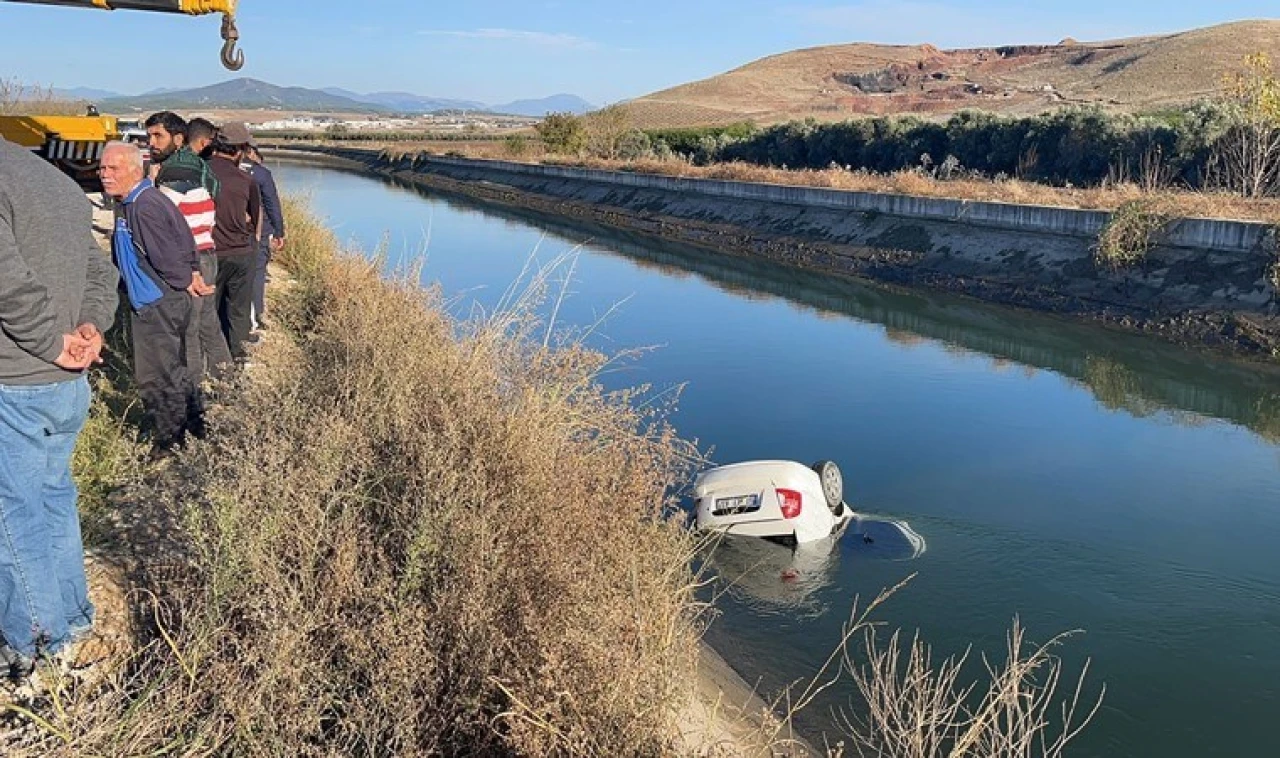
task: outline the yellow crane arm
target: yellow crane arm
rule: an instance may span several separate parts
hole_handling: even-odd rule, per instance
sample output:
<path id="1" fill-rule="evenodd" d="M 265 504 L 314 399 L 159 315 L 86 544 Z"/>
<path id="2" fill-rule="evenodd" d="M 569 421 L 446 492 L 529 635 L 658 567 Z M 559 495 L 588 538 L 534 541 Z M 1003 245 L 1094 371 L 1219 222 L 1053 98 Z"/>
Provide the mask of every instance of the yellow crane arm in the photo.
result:
<path id="1" fill-rule="evenodd" d="M 237 0 L 9 0 L 10 2 L 114 10 L 134 10 L 201 15 L 216 13 L 223 14 L 221 35 L 224 42 L 221 54 L 222 65 L 235 72 L 244 65 L 244 53 L 235 49 L 239 36 L 235 21 Z"/>

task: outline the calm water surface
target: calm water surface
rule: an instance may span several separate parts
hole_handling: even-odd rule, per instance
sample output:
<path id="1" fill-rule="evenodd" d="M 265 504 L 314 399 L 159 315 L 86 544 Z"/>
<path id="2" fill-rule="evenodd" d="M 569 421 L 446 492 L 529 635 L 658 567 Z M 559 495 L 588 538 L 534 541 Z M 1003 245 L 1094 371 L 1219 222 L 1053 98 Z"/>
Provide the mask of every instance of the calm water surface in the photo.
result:
<path id="1" fill-rule="evenodd" d="M 758 458 L 834 459 L 845 469 L 847 499 L 862 511 L 904 519 L 929 542 L 927 553 L 906 561 L 889 548 L 846 538 L 831 556 L 812 557 L 742 545 L 725 552 L 720 570 L 743 577 L 722 597 L 710 638 L 744 676 L 769 694 L 812 673 L 835 645 L 852 603 L 917 572 L 917 578 L 885 607 L 882 619 L 920 631 L 943 653 L 974 646 L 998 654 L 1009 622 L 1018 614 L 1036 640 L 1070 629 L 1086 630 L 1063 650 L 1073 667 L 1092 656 L 1092 681 L 1107 684 L 1105 706 L 1073 754 L 1120 756 L 1280 755 L 1280 493 L 1280 375 L 1125 335 L 945 298 L 892 291 L 669 245 L 551 218 L 486 208 L 328 169 L 281 164 L 276 173 L 286 191 L 306 192 L 343 238 L 368 250 L 383 247 L 391 268 L 425 258 L 423 281 L 439 282 L 459 313 L 493 306 L 531 258 L 546 262 L 575 249 L 571 282 L 557 322 L 584 327 L 600 322 L 589 340 L 601 349 L 657 348 L 608 377 L 610 382 L 683 389 L 674 421 L 684 436 L 698 439 L 722 463 Z M 834 731 L 851 692 L 842 684 L 799 718 L 809 735 Z"/>

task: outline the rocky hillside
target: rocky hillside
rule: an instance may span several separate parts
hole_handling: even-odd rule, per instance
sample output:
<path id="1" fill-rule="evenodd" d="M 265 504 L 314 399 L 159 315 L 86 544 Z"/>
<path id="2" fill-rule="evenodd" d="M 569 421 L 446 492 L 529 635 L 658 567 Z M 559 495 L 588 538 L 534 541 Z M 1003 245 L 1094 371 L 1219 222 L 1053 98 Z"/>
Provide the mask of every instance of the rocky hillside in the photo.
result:
<path id="1" fill-rule="evenodd" d="M 631 104 L 638 121 L 646 127 L 716 124 L 751 119 L 762 124 L 810 116 L 829 121 L 859 115 L 909 113 L 947 115 L 966 108 L 1027 115 L 1069 103 L 1096 104 L 1117 110 L 1140 111 L 1189 102 L 1215 93 L 1225 73 L 1239 66 L 1244 55 L 1264 50 L 1280 61 L 1280 20 L 1232 23 L 1175 34 L 1098 42 L 1079 42 L 1069 37 L 1054 45 L 1013 45 L 993 48 L 942 50 L 931 45 L 893 46 L 860 43 L 813 48 L 770 56 L 712 78 L 671 88 L 636 99 Z"/>

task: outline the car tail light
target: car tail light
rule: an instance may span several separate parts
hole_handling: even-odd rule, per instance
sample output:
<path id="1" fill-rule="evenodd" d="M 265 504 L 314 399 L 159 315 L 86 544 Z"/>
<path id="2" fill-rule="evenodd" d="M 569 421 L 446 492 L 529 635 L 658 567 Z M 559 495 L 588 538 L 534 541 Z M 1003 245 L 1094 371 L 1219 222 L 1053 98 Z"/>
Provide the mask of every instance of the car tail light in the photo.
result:
<path id="1" fill-rule="evenodd" d="M 792 519 L 796 518 L 801 514 L 802 506 L 802 497 L 800 492 L 787 489 L 777 489 L 776 491 L 779 505 L 784 519 Z"/>

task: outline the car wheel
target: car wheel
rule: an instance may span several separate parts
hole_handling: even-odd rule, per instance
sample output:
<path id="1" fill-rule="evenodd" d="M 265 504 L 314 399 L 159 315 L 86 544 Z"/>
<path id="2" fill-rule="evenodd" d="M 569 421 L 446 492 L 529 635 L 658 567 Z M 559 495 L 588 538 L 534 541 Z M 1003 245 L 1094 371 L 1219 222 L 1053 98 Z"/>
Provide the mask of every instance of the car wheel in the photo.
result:
<path id="1" fill-rule="evenodd" d="M 838 465 L 831 461 L 819 461 L 812 466 L 813 470 L 819 475 L 823 493 L 828 508 L 838 516 L 843 509 L 843 477 Z"/>

